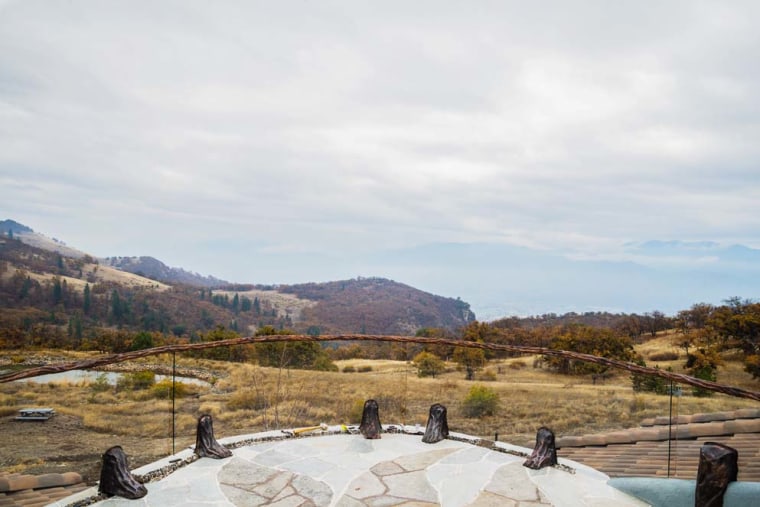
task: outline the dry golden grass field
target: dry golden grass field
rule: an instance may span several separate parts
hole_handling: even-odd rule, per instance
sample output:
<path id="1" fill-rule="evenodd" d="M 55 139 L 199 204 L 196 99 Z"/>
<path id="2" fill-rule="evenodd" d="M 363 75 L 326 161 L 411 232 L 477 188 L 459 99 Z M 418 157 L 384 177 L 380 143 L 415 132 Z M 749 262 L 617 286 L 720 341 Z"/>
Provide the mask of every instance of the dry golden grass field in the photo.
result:
<path id="1" fill-rule="evenodd" d="M 266 430 L 320 424 L 359 424 L 363 402 L 371 397 L 379 402 L 381 423 L 425 424 L 430 405 L 439 402 L 447 406 L 450 430 L 491 438 L 498 432 L 499 439 L 532 448 L 536 429 L 545 424 L 559 436 L 585 434 L 637 426 L 643 418 L 669 414 L 669 396 L 633 392 L 629 374 L 621 371 L 594 386 L 590 377 L 563 376 L 536 366 L 537 358 L 530 356 L 491 362 L 475 381 L 467 381 L 454 364 L 448 364 L 447 371 L 436 378 L 418 378 L 412 365 L 401 361 L 379 360 L 349 360 L 336 362 L 341 372 L 325 372 L 264 368 L 250 364 L 216 362 L 177 356 L 177 367 L 208 371 L 213 375 L 212 385 L 200 386 L 185 385 L 185 394 L 175 400 L 175 450 L 194 443 L 197 417 L 206 413 L 213 415 L 216 438 Z M 74 470 L 83 474 L 89 482 L 97 479 L 101 454 L 111 445 L 123 445 L 133 468 L 172 453 L 172 403 L 165 385 L 143 390 L 104 388 L 92 382 L 68 383 L 11 383 L 0 384 L 0 470 L 33 473 Z M 686 385 L 680 398 L 674 398 L 674 415 L 758 407 L 756 402 L 718 394 L 705 398 L 693 396 Z M 463 415 L 462 401 L 473 385 L 483 384 L 498 394 L 499 404 L 495 416 L 468 418 Z M 728 360 L 718 371 L 719 382 L 757 391 L 760 383 L 743 372 L 740 361 Z M 650 365 L 669 366 L 681 373 L 684 358 L 659 363 L 651 361 L 648 356 L 664 351 L 677 351 L 667 334 L 636 347 Z M 33 406 L 52 406 L 59 415 L 43 423 L 20 422 L 13 419 L 18 409 Z M 84 358 L 84 354 L 49 351 L 36 354 L 67 361 Z M 171 357 L 154 357 L 132 367 L 141 370 L 160 363 L 171 365 Z M 29 362 L 35 361 L 28 353 L 2 352 L 0 359 Z"/>

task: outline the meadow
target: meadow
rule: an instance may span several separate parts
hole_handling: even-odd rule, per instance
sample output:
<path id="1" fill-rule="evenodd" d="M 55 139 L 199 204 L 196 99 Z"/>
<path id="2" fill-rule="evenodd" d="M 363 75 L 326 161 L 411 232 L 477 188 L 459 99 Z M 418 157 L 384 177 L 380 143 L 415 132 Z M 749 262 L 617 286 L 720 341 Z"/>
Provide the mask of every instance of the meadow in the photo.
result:
<path id="1" fill-rule="evenodd" d="M 671 397 L 633 391 L 628 372 L 615 372 L 601 383 L 588 377 L 560 375 L 540 366 L 540 357 L 528 356 L 492 361 L 469 382 L 453 363 L 447 363 L 446 371 L 437 377 L 419 378 L 411 362 L 357 359 L 337 361 L 338 373 L 261 367 L 253 364 L 211 361 L 177 355 L 177 367 L 212 372 L 211 386 L 180 385 L 172 414 L 171 386 L 163 382 L 144 388 L 133 385 L 112 386 L 101 382 L 12 383 L 0 384 L 0 436 L 6 444 L 0 460 L 0 470 L 44 472 L 57 462 L 77 467 L 66 452 L 99 466 L 98 457 L 108 446 L 130 442 L 134 456 L 130 464 L 136 467 L 194 443 L 198 416 L 211 413 L 217 438 L 275 429 L 328 424 L 359 424 L 364 400 L 377 399 L 382 424 L 425 425 L 430 404 L 441 403 L 447 407 L 450 430 L 491 438 L 532 448 L 537 428 L 548 425 L 557 436 L 586 434 L 638 426 L 643 418 L 669 414 Z M 672 398 L 674 415 L 757 407 L 757 402 L 717 394 L 709 397 L 695 397 L 686 385 L 681 396 Z M 672 344 L 672 338 L 666 334 L 636 347 L 649 364 L 682 372 L 684 358 Z M 485 386 L 496 394 L 499 401 L 493 416 L 466 417 L 463 402 L 474 385 Z M 742 370 L 741 361 L 728 358 L 718 371 L 719 382 L 757 391 L 759 383 Z M 36 426 L 12 420 L 18 409 L 31 406 L 53 406 L 59 415 Z M 150 369 L 161 363 L 170 365 L 173 358 L 157 356 L 129 366 L 135 371 Z M 84 353 L 35 353 L 61 360 L 83 359 Z M 3 354 L 19 362 L 20 352 Z M 650 357 L 669 359 L 654 362 Z"/>

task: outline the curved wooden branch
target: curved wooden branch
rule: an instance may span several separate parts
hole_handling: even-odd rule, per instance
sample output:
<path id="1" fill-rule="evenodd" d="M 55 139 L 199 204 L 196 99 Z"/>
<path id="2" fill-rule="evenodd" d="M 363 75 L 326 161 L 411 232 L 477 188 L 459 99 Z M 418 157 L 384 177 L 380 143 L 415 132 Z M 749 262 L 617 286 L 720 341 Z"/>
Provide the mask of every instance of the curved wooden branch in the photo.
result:
<path id="1" fill-rule="evenodd" d="M 576 352 L 550 349 L 542 347 L 509 345 L 436 338 L 384 335 L 341 334 L 316 336 L 304 335 L 277 335 L 244 337 L 203 343 L 168 345 L 118 354 L 113 354 L 82 361 L 47 365 L 10 373 L 0 376 L 1 383 L 48 374 L 80 369 L 90 369 L 121 362 L 173 352 L 181 352 L 221 347 L 266 343 L 310 341 L 314 342 L 337 341 L 358 341 L 411 343 L 476 348 L 486 350 L 526 354 L 537 354 L 578 360 L 620 369 L 633 373 L 662 377 L 667 380 L 733 396 L 760 401 L 760 392 L 733 387 L 681 374 L 643 366 L 632 363 Z"/>

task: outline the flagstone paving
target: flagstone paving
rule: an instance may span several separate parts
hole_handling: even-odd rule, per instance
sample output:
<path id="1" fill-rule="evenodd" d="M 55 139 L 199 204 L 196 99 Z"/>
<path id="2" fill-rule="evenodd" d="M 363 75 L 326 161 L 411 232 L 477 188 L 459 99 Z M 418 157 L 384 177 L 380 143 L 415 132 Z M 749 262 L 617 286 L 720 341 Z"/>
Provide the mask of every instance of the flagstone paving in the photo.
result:
<path id="1" fill-rule="evenodd" d="M 220 460 L 201 458 L 154 482 L 146 483 L 148 494 L 141 499 L 130 500 L 114 497 L 96 502 L 98 507 L 249 507 L 265 505 L 281 507 L 379 507 L 397 505 L 407 506 L 480 507 L 494 506 L 519 507 L 557 506 L 562 507 L 604 506 L 637 507 L 647 505 L 607 485 L 608 476 L 572 461 L 560 460 L 562 466 L 533 471 L 521 465 L 530 450 L 501 443 L 479 446 L 476 439 L 462 435 L 433 444 L 422 443 L 420 434 L 384 433 L 379 440 L 366 440 L 360 435 L 338 434 L 338 428 L 332 428 L 326 435 L 260 442 L 251 441 L 283 436 L 273 432 L 219 440 L 233 450 L 233 457 Z M 134 471 L 134 475 L 144 475 L 167 465 L 171 459 L 187 459 L 193 452 L 188 449 L 176 455 Z M 93 488 L 52 505 L 63 507 L 97 494 L 97 489 Z"/>

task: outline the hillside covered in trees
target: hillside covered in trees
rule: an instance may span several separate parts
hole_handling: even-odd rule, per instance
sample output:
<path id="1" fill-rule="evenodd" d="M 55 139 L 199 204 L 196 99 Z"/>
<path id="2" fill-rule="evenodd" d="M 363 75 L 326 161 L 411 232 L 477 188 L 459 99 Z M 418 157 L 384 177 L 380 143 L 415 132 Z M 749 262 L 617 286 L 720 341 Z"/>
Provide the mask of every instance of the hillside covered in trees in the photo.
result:
<path id="1" fill-rule="evenodd" d="M 148 332 L 166 335 L 174 340 L 197 340 L 218 327 L 246 336 L 265 326 L 277 330 L 289 329 L 296 332 L 325 333 L 410 334 L 425 326 L 454 330 L 475 319 L 466 302 L 433 295 L 402 284 L 378 278 L 358 279 L 327 283 L 286 286 L 235 285 L 220 281 L 216 287 L 208 287 L 211 277 L 188 277 L 185 283 L 169 283 L 164 263 L 151 258 L 114 258 L 105 264 L 88 255 L 72 257 L 50 250 L 29 245 L 18 239 L 20 233 L 32 231 L 19 225 L 0 237 L 0 340 L 4 346 L 47 346 L 111 350 L 125 347 L 131 333 Z M 304 312 L 294 313 L 284 301 L 303 307 Z M 125 265 L 141 275 L 115 269 Z"/>
<path id="2" fill-rule="evenodd" d="M 438 327 L 452 330 L 459 329 L 476 318 L 469 305 L 461 300 L 433 295 L 403 284 L 381 278 L 360 278 L 351 280 L 283 286 L 279 290 L 317 303 L 303 310 L 301 318 L 305 327 L 319 327 L 323 332 L 332 333 L 344 331 L 365 334 L 389 334 L 412 335 L 421 328 Z"/>

